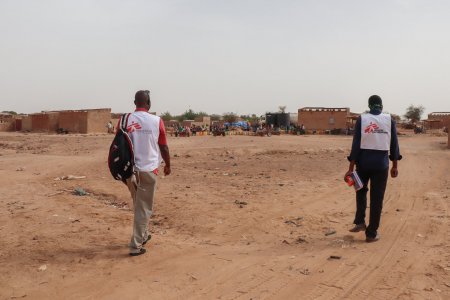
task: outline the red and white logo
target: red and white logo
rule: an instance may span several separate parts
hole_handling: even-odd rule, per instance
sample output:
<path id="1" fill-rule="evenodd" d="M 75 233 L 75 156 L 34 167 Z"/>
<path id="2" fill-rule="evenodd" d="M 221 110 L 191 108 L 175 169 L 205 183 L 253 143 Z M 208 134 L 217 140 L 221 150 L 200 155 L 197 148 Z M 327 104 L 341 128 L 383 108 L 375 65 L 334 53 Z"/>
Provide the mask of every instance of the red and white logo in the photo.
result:
<path id="1" fill-rule="evenodd" d="M 133 121 L 127 128 L 128 133 L 131 133 L 137 130 L 140 130 L 142 128 L 140 124 Z"/>
<path id="2" fill-rule="evenodd" d="M 379 126 L 375 123 L 371 122 L 370 123 L 365 129 L 364 132 L 367 133 L 375 133 L 378 129 L 379 131 Z"/>

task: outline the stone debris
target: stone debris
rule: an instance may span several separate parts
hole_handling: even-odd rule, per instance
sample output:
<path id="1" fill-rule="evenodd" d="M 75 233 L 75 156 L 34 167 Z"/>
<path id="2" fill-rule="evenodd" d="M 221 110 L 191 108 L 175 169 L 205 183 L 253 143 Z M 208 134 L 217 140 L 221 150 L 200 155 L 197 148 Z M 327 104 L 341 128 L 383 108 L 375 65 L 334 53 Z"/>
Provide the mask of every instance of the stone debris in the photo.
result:
<path id="1" fill-rule="evenodd" d="M 77 196 L 85 196 L 90 194 L 83 189 L 84 188 L 78 187 L 74 189 L 73 194 Z"/>
<path id="2" fill-rule="evenodd" d="M 303 269 L 299 270 L 300 273 L 304 275 L 310 275 L 310 272 L 308 268 Z"/>
<path id="3" fill-rule="evenodd" d="M 87 177 L 85 176 L 80 176 L 70 175 L 66 175 L 64 176 L 58 177 L 54 179 L 54 181 L 67 180 L 86 179 L 85 178 Z"/>
<path id="4" fill-rule="evenodd" d="M 248 205 L 248 203 L 244 201 L 237 200 L 236 199 L 234 203 L 238 205 L 239 205 L 240 208 L 242 208 L 247 205 Z"/>
<path id="5" fill-rule="evenodd" d="M 336 230 L 330 230 L 326 232 L 325 235 L 326 236 L 328 236 L 336 234 Z"/>
<path id="6" fill-rule="evenodd" d="M 304 238 L 300 237 L 298 237 L 295 241 L 295 242 L 300 244 L 301 243 L 307 243 L 307 242 Z"/>
<path id="7" fill-rule="evenodd" d="M 334 255 L 332 255 L 328 258 L 331 260 L 339 260 L 343 257 L 335 255 Z"/>
<path id="8" fill-rule="evenodd" d="M 38 271 L 42 272 L 47 270 L 47 265 L 43 264 L 45 265 L 41 265 L 38 269 Z"/>
<path id="9" fill-rule="evenodd" d="M 303 217 L 298 217 L 293 219 L 287 220 L 286 219 L 285 224 L 290 224 L 295 226 L 298 227 L 303 226 L 297 222 L 299 222 L 299 221 L 303 220 Z"/>

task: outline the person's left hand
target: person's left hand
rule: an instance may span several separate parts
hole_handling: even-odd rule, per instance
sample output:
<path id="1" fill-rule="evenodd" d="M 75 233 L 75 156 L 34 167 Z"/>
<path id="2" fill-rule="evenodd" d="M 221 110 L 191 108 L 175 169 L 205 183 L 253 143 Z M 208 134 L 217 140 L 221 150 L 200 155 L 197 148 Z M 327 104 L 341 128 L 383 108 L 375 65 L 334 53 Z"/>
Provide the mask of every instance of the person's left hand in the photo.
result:
<path id="1" fill-rule="evenodd" d="M 398 175 L 398 169 L 396 167 L 392 167 L 390 171 L 391 176 L 392 178 L 396 178 Z"/>
<path id="2" fill-rule="evenodd" d="M 171 170 L 170 166 L 166 166 L 168 165 L 164 166 L 164 175 L 167 176 L 171 174 Z"/>

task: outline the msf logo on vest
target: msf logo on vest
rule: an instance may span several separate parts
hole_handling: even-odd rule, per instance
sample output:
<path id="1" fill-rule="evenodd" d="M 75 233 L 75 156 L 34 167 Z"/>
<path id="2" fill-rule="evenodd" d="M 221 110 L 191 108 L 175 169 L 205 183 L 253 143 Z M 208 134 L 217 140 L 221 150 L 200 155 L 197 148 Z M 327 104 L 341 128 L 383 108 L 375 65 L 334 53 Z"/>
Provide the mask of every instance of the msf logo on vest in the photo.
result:
<path id="1" fill-rule="evenodd" d="M 376 123 L 370 122 L 370 124 L 364 129 L 364 133 L 370 134 L 375 133 L 388 133 L 382 129 L 380 129 L 378 125 Z"/>
<path id="2" fill-rule="evenodd" d="M 137 131 L 135 130 L 140 130 L 142 128 L 140 124 L 133 121 L 127 128 L 128 133 L 131 133 Z"/>

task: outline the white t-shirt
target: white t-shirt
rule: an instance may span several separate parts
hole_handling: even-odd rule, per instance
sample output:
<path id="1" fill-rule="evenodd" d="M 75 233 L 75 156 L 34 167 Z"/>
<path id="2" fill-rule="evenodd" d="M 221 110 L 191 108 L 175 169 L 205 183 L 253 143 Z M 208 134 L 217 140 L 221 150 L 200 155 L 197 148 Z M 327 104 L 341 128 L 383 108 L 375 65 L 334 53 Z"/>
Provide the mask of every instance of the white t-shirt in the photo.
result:
<path id="1" fill-rule="evenodd" d="M 391 137 L 391 115 L 383 113 L 378 115 L 369 114 L 365 114 L 361 115 L 361 149 L 367 149 L 376 150 L 389 151 L 390 147 Z"/>
<path id="2" fill-rule="evenodd" d="M 136 111 L 131 113 L 128 119 L 127 126 L 127 130 L 133 144 L 135 159 L 135 171 L 151 172 L 155 171 L 160 166 L 162 159 L 158 143 L 160 134 L 160 126 L 161 120 L 159 116 L 152 115 L 145 111 Z"/>

